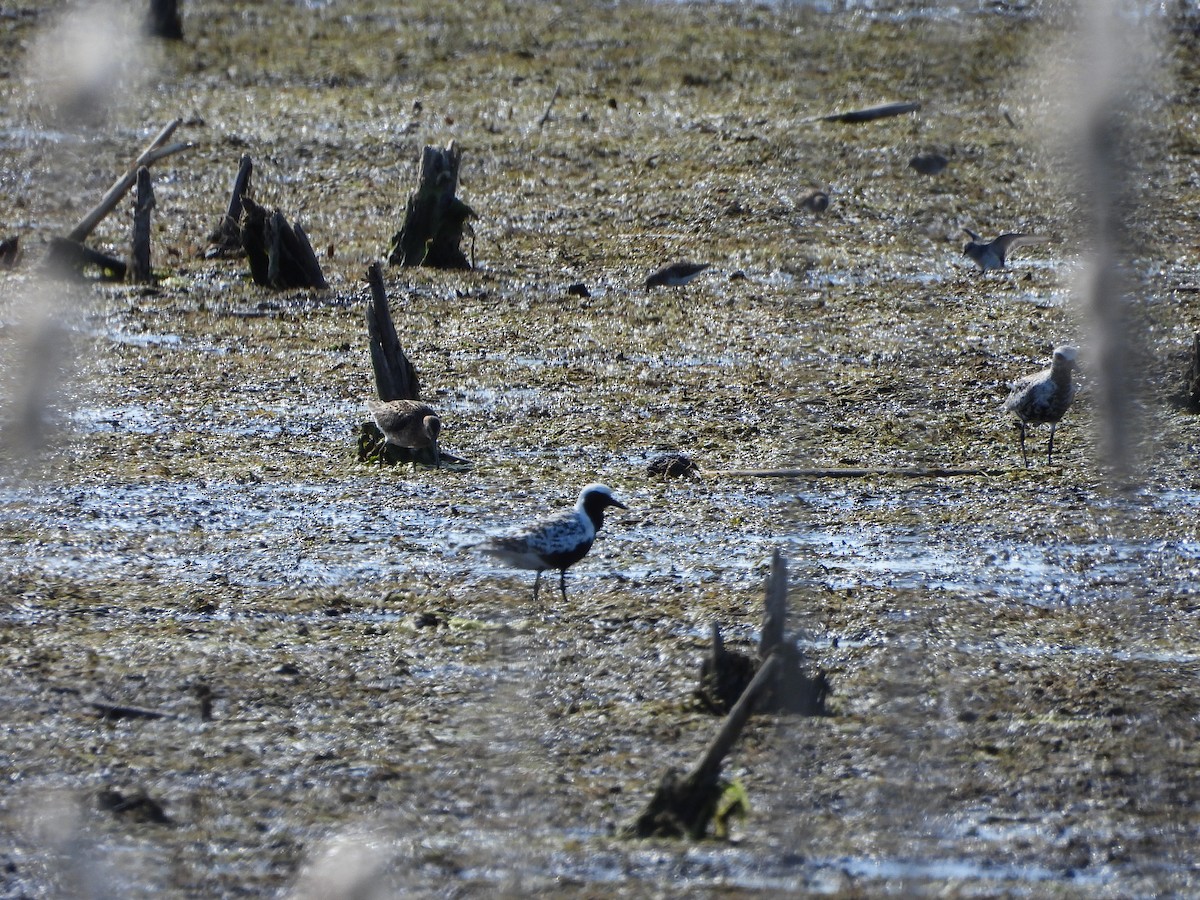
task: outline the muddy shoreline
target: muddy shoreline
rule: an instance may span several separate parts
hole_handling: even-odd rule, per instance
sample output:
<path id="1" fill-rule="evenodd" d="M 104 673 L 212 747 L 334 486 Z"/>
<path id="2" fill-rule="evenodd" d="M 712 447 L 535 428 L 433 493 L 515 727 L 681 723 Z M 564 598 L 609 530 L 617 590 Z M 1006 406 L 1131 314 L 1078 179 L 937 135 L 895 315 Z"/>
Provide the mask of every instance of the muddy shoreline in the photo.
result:
<path id="1" fill-rule="evenodd" d="M 1195 31 L 1187 19 L 1154 20 L 1136 177 L 1160 187 L 1129 209 L 1131 343 L 1143 361 L 1135 476 L 1117 488 L 1096 452 L 1099 431 L 1086 362 L 1090 326 L 1074 292 L 1085 257 L 1079 192 L 1056 136 L 1078 33 L 1056 5 L 958 16 L 831 14 L 789 4 L 456 5 L 209 3 L 185 4 L 184 43 L 142 50 L 111 34 L 112 55 L 131 60 L 88 98 L 50 63 L 79 18 L 57 3 L 1 15 L 0 238 L 19 233 L 26 259 L 0 276 L 5 434 L 30 396 L 49 414 L 31 450 L 9 440 L 0 485 L 0 776 L 0 896 L 335 896 L 327 877 L 374 879 L 379 896 L 547 894 L 557 896 L 1133 896 L 1195 893 L 1198 814 L 1196 420 L 1175 403 L 1196 330 Z M 711 622 L 740 650 L 754 646 L 770 552 L 789 556 L 797 639 L 834 683 L 833 716 L 757 718 L 729 763 L 752 805 L 730 842 L 621 842 L 614 830 L 641 808 L 664 768 L 691 764 L 717 725 L 691 698 Z M 471 470 L 381 469 L 355 461 L 356 434 L 371 387 L 362 277 L 398 226 L 422 145 L 453 139 L 464 148 L 460 196 L 477 212 L 474 272 L 386 271 L 399 335 L 444 423 L 443 445 L 475 463 Z M 43 241 L 70 228 L 148 137 L 176 115 L 194 149 L 157 167 L 153 288 L 44 282 L 35 269 Z M 503 570 L 468 551 L 481 535 L 564 504 L 593 479 L 610 483 L 631 509 L 614 510 L 590 556 L 571 571 L 568 603 L 532 607 L 532 574 Z M 326 292 L 272 292 L 253 286 L 243 261 L 202 258 L 243 151 L 254 156 L 257 198 L 305 225 L 332 287 Z M 1083 389 L 1044 465 L 1045 428 L 1030 434 L 1031 468 L 1021 468 L 1014 424 L 1000 409 L 1008 381 L 1044 365 L 1053 345 L 1084 347 Z M 707 468 L 977 466 L 1003 474 L 957 478 L 654 480 L 644 467 L 662 451 L 686 451 Z M 1052 240 L 1014 253 L 1008 271 L 981 277 L 961 254 L 963 226 L 990 234 L 1019 227 Z M 816 114 L 915 97 L 921 112 L 862 125 L 804 122 Z M 686 289 L 644 290 L 649 271 L 684 257 L 714 264 Z M 42 314 L 61 319 L 62 364 L 45 365 L 28 338 Z M 168 713 L 161 719 L 98 720 L 94 698 Z M 123 253 L 128 217 L 115 213 L 95 233 L 95 246 Z M 949 154 L 945 173 L 919 176 L 907 161 L 924 148 Z M 831 194 L 824 215 L 799 205 L 814 186 Z M 85 124 L 67 113 L 86 100 L 96 117 Z"/>

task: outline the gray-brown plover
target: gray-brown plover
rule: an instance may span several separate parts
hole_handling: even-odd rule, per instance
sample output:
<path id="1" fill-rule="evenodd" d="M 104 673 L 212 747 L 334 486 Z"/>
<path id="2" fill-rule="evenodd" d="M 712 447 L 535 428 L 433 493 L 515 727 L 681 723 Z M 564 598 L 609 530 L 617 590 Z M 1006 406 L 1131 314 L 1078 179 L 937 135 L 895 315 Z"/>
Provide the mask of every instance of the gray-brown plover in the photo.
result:
<path id="1" fill-rule="evenodd" d="M 963 228 L 971 240 L 963 246 L 963 254 L 973 259 L 983 273 L 991 269 L 1001 269 L 1005 267 L 1007 253 L 1012 249 L 1019 246 L 1047 242 L 1047 237 L 1018 233 L 1004 234 L 989 242 L 983 240 L 980 236 L 969 229 Z"/>
<path id="2" fill-rule="evenodd" d="M 440 418 L 430 405 L 414 400 L 394 400 L 390 401 L 368 400 L 366 405 L 376 424 L 384 435 L 387 443 L 410 449 L 432 448 L 435 467 L 440 464 L 440 452 L 438 442 L 441 426 Z"/>
<path id="3" fill-rule="evenodd" d="M 1053 442 L 1056 427 L 1074 399 L 1075 389 L 1071 377 L 1077 354 L 1075 347 L 1061 346 L 1054 350 L 1051 367 L 1020 379 L 1011 385 L 1011 391 L 1004 405 L 1005 409 L 1016 414 L 1019 420 L 1021 450 L 1025 466 L 1029 465 L 1025 447 L 1026 427 L 1032 424 L 1050 423 L 1051 427 L 1047 458 L 1048 465 L 1052 462 Z"/>
<path id="4" fill-rule="evenodd" d="M 661 268 L 646 278 L 645 287 L 648 289 L 660 286 L 681 286 L 687 284 L 704 271 L 709 268 L 711 264 L 705 264 L 689 262 L 678 262 Z"/>
<path id="5" fill-rule="evenodd" d="M 625 505 L 614 497 L 610 488 L 602 484 L 592 483 L 583 488 L 573 509 L 551 515 L 523 528 L 489 539 L 477 546 L 479 550 L 513 567 L 536 570 L 533 600 L 537 602 L 541 573 L 547 569 L 560 569 L 560 586 L 564 603 L 566 599 L 565 575 L 567 569 L 588 553 L 603 522 L 605 509 L 611 506 L 627 509 Z"/>

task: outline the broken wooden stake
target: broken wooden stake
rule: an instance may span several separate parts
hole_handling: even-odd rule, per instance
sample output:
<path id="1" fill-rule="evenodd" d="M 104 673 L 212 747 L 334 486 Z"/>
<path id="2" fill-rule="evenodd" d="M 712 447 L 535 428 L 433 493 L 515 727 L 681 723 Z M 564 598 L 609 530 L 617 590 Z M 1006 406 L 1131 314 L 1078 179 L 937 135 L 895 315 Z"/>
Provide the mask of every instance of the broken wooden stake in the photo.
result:
<path id="1" fill-rule="evenodd" d="M 180 151 L 189 149 L 194 145 L 187 143 L 165 144 L 183 121 L 177 118 L 166 125 L 149 145 L 145 148 L 132 165 L 114 184 L 100 201 L 79 223 L 66 237 L 70 240 L 81 244 L 86 239 L 105 216 L 114 209 L 136 181 L 138 168 L 149 167 L 155 162 Z"/>
<path id="2" fill-rule="evenodd" d="M 14 268 L 21 255 L 20 251 L 19 235 L 0 240 L 0 268 Z"/>
<path id="3" fill-rule="evenodd" d="M 300 225 L 290 225 L 279 210 L 269 212 L 244 195 L 242 201 L 244 207 L 241 228 L 241 240 L 247 256 L 253 280 L 260 285 L 277 289 L 307 288 L 324 289 L 328 287 L 310 242 Z"/>
<path id="4" fill-rule="evenodd" d="M 403 351 L 394 325 L 379 262 L 370 264 L 367 275 L 371 296 L 366 308 L 366 319 L 370 350 L 378 397 L 382 400 L 420 399 L 420 383 L 415 369 Z"/>
<path id="5" fill-rule="evenodd" d="M 416 370 L 402 349 L 391 314 L 380 263 L 372 263 L 366 272 L 371 294 L 365 310 L 370 352 L 378 397 L 382 400 L 419 400 L 420 383 Z M 390 465 L 413 462 L 422 465 L 470 468 L 470 462 L 443 449 L 402 447 L 388 442 L 373 417 L 360 424 L 357 451 L 359 461 Z"/>
<path id="6" fill-rule="evenodd" d="M 204 255 L 208 258 L 223 256 L 240 256 L 244 251 L 241 239 L 241 224 L 243 213 L 243 197 L 251 196 L 251 179 L 253 164 L 249 154 L 244 154 L 241 158 L 227 210 L 218 225 L 208 237 L 210 247 Z"/>
<path id="7" fill-rule="evenodd" d="M 178 0 L 150 0 L 150 8 L 145 24 L 145 31 L 149 36 L 172 40 L 183 40 L 183 35 L 181 18 L 178 9 Z"/>
<path id="8" fill-rule="evenodd" d="M 456 196 L 461 151 L 452 140 L 445 148 L 426 146 L 422 154 L 417 187 L 408 198 L 403 226 L 393 237 L 388 258 L 390 265 L 423 266 L 452 269 L 471 269 L 472 265 L 460 248 L 463 233 L 475 213 Z"/>
<path id="9" fill-rule="evenodd" d="M 147 283 L 153 280 L 150 259 L 151 229 L 151 212 L 155 205 L 155 199 L 148 167 L 143 166 L 138 168 L 131 255 L 129 266 L 129 279 L 137 283 Z"/>
<path id="10" fill-rule="evenodd" d="M 1200 412 L 1200 334 L 1196 334 L 1193 339 L 1192 352 L 1187 373 L 1186 396 L 1188 408 L 1195 412 Z"/>

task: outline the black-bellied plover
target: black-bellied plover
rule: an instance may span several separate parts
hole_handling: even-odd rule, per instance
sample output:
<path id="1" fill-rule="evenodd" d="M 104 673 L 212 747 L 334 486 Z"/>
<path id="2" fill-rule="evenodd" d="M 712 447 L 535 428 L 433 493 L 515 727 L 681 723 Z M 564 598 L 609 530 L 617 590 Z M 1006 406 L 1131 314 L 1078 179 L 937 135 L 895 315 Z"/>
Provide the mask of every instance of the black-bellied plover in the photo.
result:
<path id="1" fill-rule="evenodd" d="M 489 539 L 478 545 L 478 549 L 513 567 L 536 570 L 533 602 L 537 602 L 541 573 L 547 569 L 559 569 L 561 590 L 564 604 L 566 600 L 565 574 L 567 569 L 588 553 L 603 522 L 605 509 L 611 506 L 627 509 L 625 505 L 614 497 L 610 487 L 593 482 L 582 489 L 574 508 L 546 517 L 526 527 Z"/>
<path id="2" fill-rule="evenodd" d="M 441 427 L 441 420 L 431 406 L 416 400 L 394 400 L 390 401 L 368 400 L 367 407 L 376 424 L 384 435 L 388 444 L 410 449 L 431 448 L 435 466 L 440 465 L 440 451 L 438 443 Z"/>
<path id="3" fill-rule="evenodd" d="M 1010 233 L 1004 234 L 989 242 L 983 240 L 980 236 L 969 229 L 963 229 L 971 239 L 963 248 L 963 254 L 970 257 L 980 268 L 980 272 L 986 272 L 990 269 L 1001 269 L 1005 267 L 1007 253 L 1012 249 L 1019 246 L 1047 242 L 1046 237 L 1021 233 Z"/>
<path id="4" fill-rule="evenodd" d="M 661 268 L 646 278 L 645 287 L 648 289 L 661 286 L 681 286 L 687 284 L 704 271 L 709 268 L 710 264 L 687 262 L 678 262 Z"/>
<path id="5" fill-rule="evenodd" d="M 1075 392 L 1071 377 L 1077 354 L 1075 347 L 1061 346 L 1054 350 L 1051 367 L 1020 379 L 1011 385 L 1011 391 L 1004 404 L 1005 409 L 1018 415 L 1020 431 L 1020 446 L 1026 468 L 1029 464 L 1025 448 L 1026 429 L 1028 425 L 1046 423 L 1051 425 L 1047 459 L 1049 465 L 1052 461 L 1052 457 L 1055 429 L 1073 400 Z"/>

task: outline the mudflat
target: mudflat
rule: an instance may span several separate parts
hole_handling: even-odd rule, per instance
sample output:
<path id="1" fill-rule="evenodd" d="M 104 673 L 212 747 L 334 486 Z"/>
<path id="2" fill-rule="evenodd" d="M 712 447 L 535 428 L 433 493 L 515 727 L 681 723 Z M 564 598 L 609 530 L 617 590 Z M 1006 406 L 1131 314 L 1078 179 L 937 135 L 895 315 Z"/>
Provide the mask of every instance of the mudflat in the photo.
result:
<path id="1" fill-rule="evenodd" d="M 771 895 L 1140 896 L 1196 893 L 1198 721 L 1196 418 L 1181 405 L 1196 313 L 1196 22 L 1186 13 L 1124 17 L 1115 52 L 1056 4 L 961 15 L 914 7 L 872 14 L 788 4 L 215 2 L 184 2 L 183 42 L 146 42 L 110 8 L 22 3 L 0 12 L 0 239 L 18 235 L 25 257 L 0 275 L 6 469 L 0 477 L 0 896 L 335 896 L 360 879 L 382 895 L 733 896 Z M 789 560 L 795 638 L 833 684 L 829 717 L 756 716 L 727 763 L 750 803 L 729 840 L 630 842 L 616 836 L 669 766 L 688 767 L 719 725 L 692 697 L 712 622 L 732 649 L 753 650 L 769 556 L 778 547 Z M 427 143 L 463 148 L 459 195 L 475 212 L 471 271 L 385 270 L 397 332 L 442 423 L 441 446 L 472 466 L 382 467 L 358 463 L 355 448 L 373 386 L 364 318 L 367 264 L 385 257 Z M 51 280 L 38 271 L 46 240 L 69 231 L 167 120 L 195 147 L 154 165 L 153 286 Z M 331 288 L 277 293 L 252 284 L 245 260 L 204 258 L 243 153 L 254 158 L 254 198 L 305 227 Z M 506 570 L 469 548 L 488 534 L 563 507 L 594 480 L 621 496 L 591 552 L 535 607 L 530 572 Z M 1120 191 L 1123 340 L 1132 363 L 1128 471 L 1113 474 L 1088 289 L 1102 192 Z M 1079 392 L 1045 461 L 1046 426 L 1031 426 L 1024 468 L 1014 418 L 1001 409 L 1010 381 L 1043 367 L 1059 344 L 1079 346 Z M 1124 73 L 1122 178 L 1108 186 L 1089 178 L 1085 112 L 1109 72 Z M 963 253 L 964 230 L 1045 235 L 984 275 Z M 88 239 L 91 247 L 127 253 L 130 199 Z M 649 273 L 679 260 L 711 265 L 686 286 L 645 289 Z M 666 451 L 687 452 L 706 474 L 667 481 L 646 468 Z M 906 100 L 920 110 L 857 124 L 818 117 Z M 855 478 L 731 475 L 729 471 L 871 469 Z M 884 471 L 922 467 L 988 473 L 904 478 Z M 909 166 L 916 154 L 946 156 L 934 176 Z"/>

